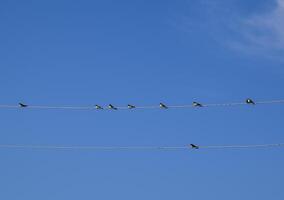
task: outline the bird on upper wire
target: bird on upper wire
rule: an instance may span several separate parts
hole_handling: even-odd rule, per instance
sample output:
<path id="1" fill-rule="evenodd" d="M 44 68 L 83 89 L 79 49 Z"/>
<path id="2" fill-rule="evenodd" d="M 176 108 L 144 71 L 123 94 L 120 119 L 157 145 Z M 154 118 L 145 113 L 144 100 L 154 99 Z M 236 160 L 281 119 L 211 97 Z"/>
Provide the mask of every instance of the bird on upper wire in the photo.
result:
<path id="1" fill-rule="evenodd" d="M 108 108 L 113 110 L 117 110 L 117 108 L 111 104 L 110 105 L 109 103 Z"/>
<path id="2" fill-rule="evenodd" d="M 255 105 L 255 103 L 252 99 L 248 98 L 247 100 L 246 98 L 246 103 L 248 104 Z"/>
<path id="3" fill-rule="evenodd" d="M 132 109 L 136 108 L 134 105 L 128 104 L 127 108 L 128 106 L 128 109 Z"/>
<path id="4" fill-rule="evenodd" d="M 165 104 L 161 103 L 160 102 L 159 107 L 163 109 L 167 109 L 168 108 Z"/>
<path id="5" fill-rule="evenodd" d="M 202 104 L 197 102 L 193 102 L 192 105 L 194 107 L 203 107 L 203 105 Z"/>
<path id="6" fill-rule="evenodd" d="M 191 148 L 195 149 L 199 149 L 199 146 L 198 146 L 194 144 L 190 144 Z"/>
<path id="7" fill-rule="evenodd" d="M 98 109 L 103 109 L 103 107 L 99 105 L 95 105 L 95 108 Z"/>
<path id="8" fill-rule="evenodd" d="M 25 108 L 29 106 L 27 104 L 19 103 L 18 105 L 20 106 L 18 107 Z"/>

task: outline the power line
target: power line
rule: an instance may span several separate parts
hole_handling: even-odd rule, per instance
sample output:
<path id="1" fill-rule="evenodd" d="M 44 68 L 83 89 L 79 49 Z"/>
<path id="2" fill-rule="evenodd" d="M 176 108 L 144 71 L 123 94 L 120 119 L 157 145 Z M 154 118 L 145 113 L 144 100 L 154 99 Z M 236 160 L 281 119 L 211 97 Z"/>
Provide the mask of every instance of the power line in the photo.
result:
<path id="1" fill-rule="evenodd" d="M 284 147 L 284 143 L 276 143 L 272 144 L 263 144 L 241 145 L 222 145 L 210 146 L 192 145 L 195 147 L 191 145 L 179 146 L 77 146 L 71 145 L 73 146 L 51 145 L 30 145 L 8 144 L 0 144 L 0 148 L 3 149 L 28 149 L 37 150 L 35 149 L 41 150 L 39 149 L 46 150 L 82 150 L 103 151 L 113 151 L 128 150 L 132 151 L 137 150 L 162 150 L 160 151 L 167 150 L 165 151 L 172 150 L 189 150 L 210 149 L 232 149 L 263 148 L 271 148 Z"/>
<path id="2" fill-rule="evenodd" d="M 1 144 L 0 147 L 1 148 L 23 149 L 64 149 L 69 150 L 67 149 L 74 150 L 166 150 L 183 149 L 187 149 L 190 147 L 182 146 L 72 146 L 51 145 L 7 145 Z"/>
<path id="3" fill-rule="evenodd" d="M 223 149 L 232 148 L 236 149 L 245 148 L 261 148 L 278 147 L 284 147 L 284 143 L 280 143 L 276 144 L 265 144 L 249 145 L 224 145 L 208 146 L 203 146 L 199 148 L 210 149 Z"/>
<path id="4" fill-rule="evenodd" d="M 179 105 L 167 105 L 160 103 L 160 105 L 140 106 L 131 105 L 125 106 L 118 106 L 114 107 L 111 103 L 108 107 L 103 107 L 98 105 L 92 106 L 66 106 L 68 105 L 61 106 L 39 105 L 26 105 L 21 103 L 18 105 L 6 105 L 0 104 L 0 108 L 5 109 L 20 109 L 18 108 L 25 109 L 56 109 L 77 110 L 101 110 L 99 111 L 108 110 L 123 110 L 144 109 L 184 109 L 188 108 L 215 107 L 225 107 L 242 106 L 250 104 L 252 105 L 271 104 L 282 104 L 284 103 L 284 99 L 282 100 L 278 100 L 258 101 L 254 102 L 250 99 L 249 99 L 248 98 L 246 102 L 235 102 L 225 103 L 207 104 L 203 104 L 195 102 L 191 104 Z M 247 101 L 249 100 L 253 102 Z"/>

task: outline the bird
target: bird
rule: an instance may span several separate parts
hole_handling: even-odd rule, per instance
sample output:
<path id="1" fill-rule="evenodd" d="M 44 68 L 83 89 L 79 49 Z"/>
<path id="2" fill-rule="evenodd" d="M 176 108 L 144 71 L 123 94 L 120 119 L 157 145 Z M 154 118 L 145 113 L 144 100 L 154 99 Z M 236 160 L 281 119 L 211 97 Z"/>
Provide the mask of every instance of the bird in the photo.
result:
<path id="1" fill-rule="evenodd" d="M 255 103 L 252 99 L 248 98 L 247 100 L 246 98 L 246 103 L 249 104 L 255 105 Z"/>
<path id="2" fill-rule="evenodd" d="M 98 109 L 102 109 L 104 108 L 99 105 L 95 105 L 95 108 Z"/>
<path id="3" fill-rule="evenodd" d="M 116 110 L 118 109 L 111 104 L 109 104 L 108 108 L 111 109 Z"/>
<path id="4" fill-rule="evenodd" d="M 161 103 L 159 104 L 160 108 L 165 109 L 169 108 L 165 105 L 166 104 Z"/>
<path id="5" fill-rule="evenodd" d="M 202 107 L 203 105 L 202 104 L 197 102 L 193 102 L 192 105 L 195 107 Z"/>
<path id="6" fill-rule="evenodd" d="M 132 109 L 136 108 L 134 105 L 128 104 L 128 109 Z"/>
<path id="7" fill-rule="evenodd" d="M 191 148 L 195 149 L 199 149 L 199 146 L 198 146 L 194 144 L 190 144 Z"/>
<path id="8" fill-rule="evenodd" d="M 28 105 L 21 103 L 19 103 L 19 105 L 21 108 L 25 108 L 29 106 Z"/>

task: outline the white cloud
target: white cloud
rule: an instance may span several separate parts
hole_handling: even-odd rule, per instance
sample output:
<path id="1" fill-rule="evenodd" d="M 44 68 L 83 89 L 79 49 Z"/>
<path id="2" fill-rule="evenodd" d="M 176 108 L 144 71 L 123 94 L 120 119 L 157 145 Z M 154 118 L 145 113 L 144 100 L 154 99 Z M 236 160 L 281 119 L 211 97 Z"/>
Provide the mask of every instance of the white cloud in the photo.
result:
<path id="1" fill-rule="evenodd" d="M 275 8 L 266 13 L 254 15 L 244 20 L 240 27 L 240 31 L 243 37 L 243 41 L 237 46 L 244 47 L 255 50 L 266 51 L 280 51 L 284 50 L 284 0 L 278 0 Z"/>
<path id="2" fill-rule="evenodd" d="M 283 62 L 284 60 L 284 0 L 268 0 L 261 4 L 253 8 L 251 7 L 246 7 L 246 1 L 244 0 L 238 4 L 237 1 L 229 0 L 218 0 L 214 1 L 210 0 L 195 0 L 199 3 L 191 4 L 191 8 L 197 9 L 197 12 L 190 11 L 191 15 L 186 18 L 186 29 L 193 32 L 197 30 L 202 31 L 212 38 L 216 41 L 230 48 L 249 55 L 259 55 L 263 57 L 275 59 Z M 197 13 L 200 14 L 196 16 L 192 13 Z M 191 3 L 196 1 L 190 1 Z"/>

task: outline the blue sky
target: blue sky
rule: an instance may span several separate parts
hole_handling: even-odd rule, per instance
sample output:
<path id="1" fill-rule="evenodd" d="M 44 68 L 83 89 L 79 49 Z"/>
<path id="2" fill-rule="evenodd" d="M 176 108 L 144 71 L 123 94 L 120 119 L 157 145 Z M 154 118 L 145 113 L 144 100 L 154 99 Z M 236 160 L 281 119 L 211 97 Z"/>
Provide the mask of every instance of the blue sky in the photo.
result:
<path id="1" fill-rule="evenodd" d="M 85 106 L 99 104 L 125 105 L 129 103 L 140 105 L 152 105 L 161 102 L 168 104 L 189 104 L 194 100 L 206 103 L 239 102 L 249 97 L 259 100 L 283 99 L 282 88 L 284 81 L 283 54 L 284 44 L 283 13 L 283 1 L 261 0 L 220 0 L 212 2 L 208 0 L 154 1 L 54 1 L 0 1 L 0 34 L 1 104 L 16 104 L 20 101 L 35 105 L 64 105 Z M 177 151 L 97 151 L 14 150 L 1 149 L 0 182 L 0 199 L 40 199 L 44 200 L 75 199 L 165 199 L 252 199 L 284 199 L 282 183 L 284 162 L 282 148 L 270 149 Z M 115 146 L 132 145 L 185 145 L 191 143 L 203 145 L 276 143 L 284 141 L 284 137 L 281 132 L 284 107 L 280 105 L 261 105 L 253 107 L 212 108 L 194 110 L 190 109 L 146 110 L 107 112 L 59 110 L 1 110 L 0 144 L 81 145 Z"/>

